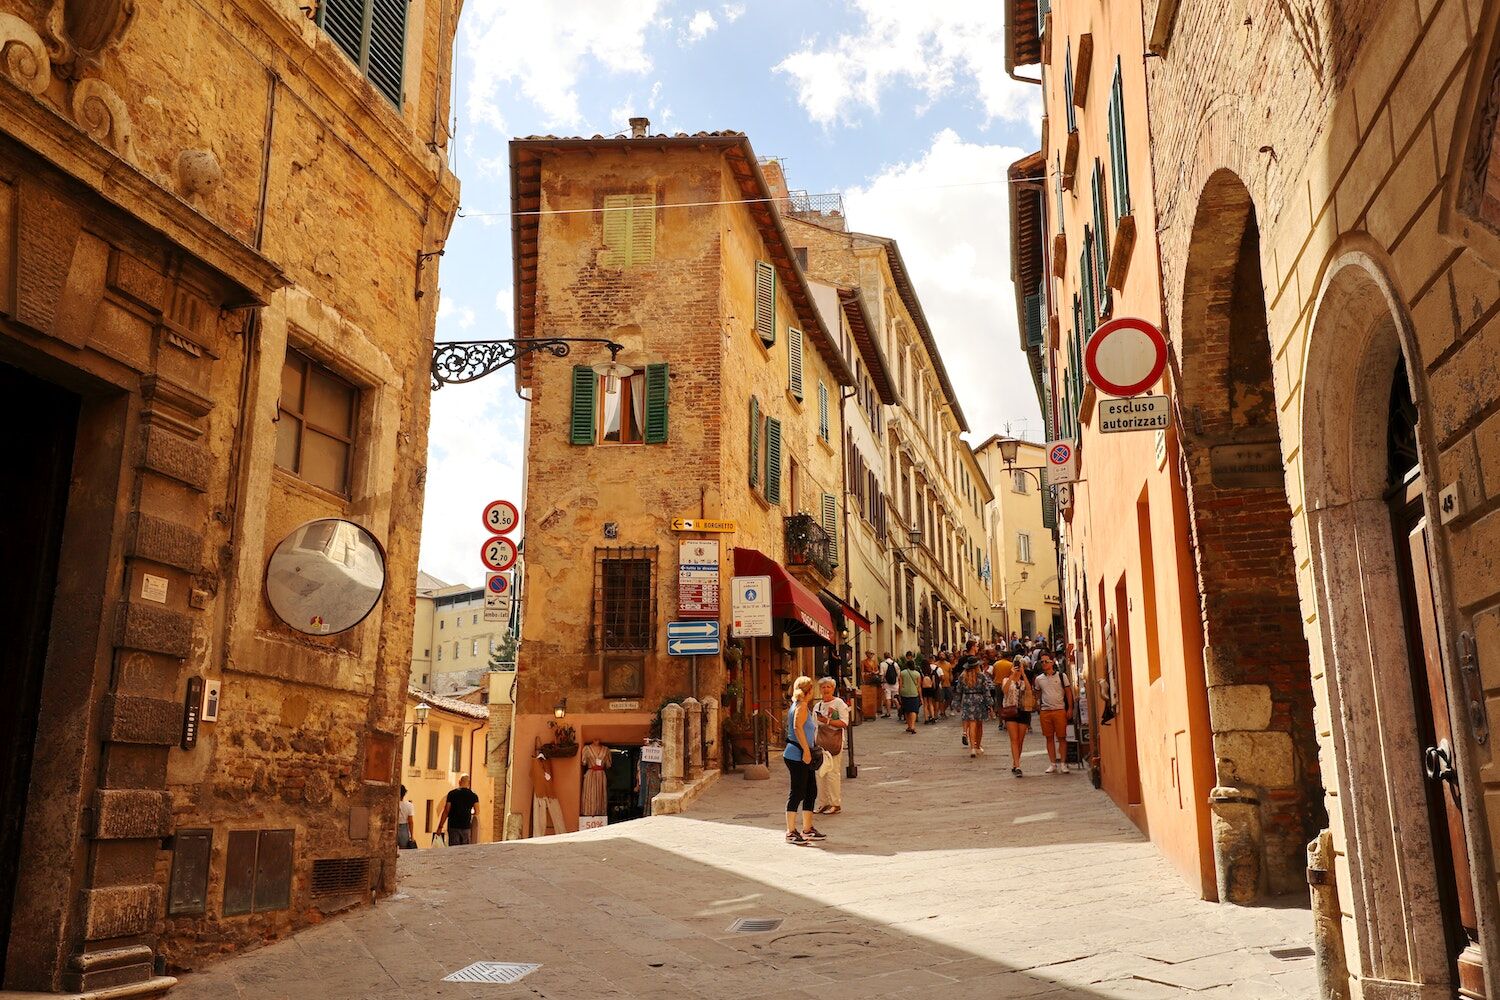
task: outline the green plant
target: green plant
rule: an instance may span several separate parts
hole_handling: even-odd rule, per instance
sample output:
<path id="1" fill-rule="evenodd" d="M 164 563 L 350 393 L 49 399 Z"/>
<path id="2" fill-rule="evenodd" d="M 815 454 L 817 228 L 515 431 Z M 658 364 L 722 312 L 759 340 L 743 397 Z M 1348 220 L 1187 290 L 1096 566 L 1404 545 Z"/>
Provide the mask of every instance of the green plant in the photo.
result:
<path id="1" fill-rule="evenodd" d="M 737 682 L 731 681 L 724 685 L 721 695 L 723 699 L 738 698 L 742 693 L 742 688 Z"/>

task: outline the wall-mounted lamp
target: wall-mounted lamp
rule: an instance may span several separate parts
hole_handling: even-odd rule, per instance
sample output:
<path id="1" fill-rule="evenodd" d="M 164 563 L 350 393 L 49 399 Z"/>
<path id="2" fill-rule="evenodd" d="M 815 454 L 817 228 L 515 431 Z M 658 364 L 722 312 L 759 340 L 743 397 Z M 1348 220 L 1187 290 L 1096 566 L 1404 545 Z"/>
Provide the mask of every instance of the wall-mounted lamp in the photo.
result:
<path id="1" fill-rule="evenodd" d="M 424 726 L 426 722 L 431 709 L 427 703 L 422 702 L 414 709 L 414 714 L 417 727 Z"/>
<path id="2" fill-rule="evenodd" d="M 634 369 L 629 366 L 612 360 L 611 362 L 592 365 L 592 371 L 603 379 L 605 395 L 615 395 L 618 391 L 621 378 L 630 378 L 634 373 Z"/>
<path id="3" fill-rule="evenodd" d="M 554 706 L 554 716 L 558 719 L 562 719 L 566 716 L 567 700 L 565 696 Z"/>

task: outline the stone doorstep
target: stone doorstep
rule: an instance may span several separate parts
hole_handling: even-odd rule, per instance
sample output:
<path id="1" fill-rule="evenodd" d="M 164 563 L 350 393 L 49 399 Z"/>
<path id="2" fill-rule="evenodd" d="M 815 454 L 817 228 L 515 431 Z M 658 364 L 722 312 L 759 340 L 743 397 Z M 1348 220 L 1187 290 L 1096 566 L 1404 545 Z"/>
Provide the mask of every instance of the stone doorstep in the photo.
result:
<path id="1" fill-rule="evenodd" d="M 686 782 L 681 792 L 663 792 L 652 798 L 652 816 L 679 814 L 685 812 L 690 804 L 704 794 L 708 788 L 718 781 L 721 773 L 718 769 L 705 770 L 700 777 Z"/>
<path id="2" fill-rule="evenodd" d="M 46 993 L 0 990 L 0 1000 L 147 1000 L 164 996 L 177 982 L 176 977 L 164 976 L 134 983 L 76 993 Z"/>

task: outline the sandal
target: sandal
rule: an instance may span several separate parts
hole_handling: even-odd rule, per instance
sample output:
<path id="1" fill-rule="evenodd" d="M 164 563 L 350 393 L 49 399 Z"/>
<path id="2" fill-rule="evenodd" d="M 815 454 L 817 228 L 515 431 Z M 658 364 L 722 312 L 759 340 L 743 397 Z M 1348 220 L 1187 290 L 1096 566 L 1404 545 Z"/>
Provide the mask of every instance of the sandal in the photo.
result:
<path id="1" fill-rule="evenodd" d="M 841 805 L 834 805 L 829 810 L 829 814 L 838 814 L 842 812 L 842 808 Z"/>
<path id="2" fill-rule="evenodd" d="M 832 807 L 827 805 L 823 805 L 816 808 L 813 812 L 820 814 L 825 814 L 829 812 Z"/>

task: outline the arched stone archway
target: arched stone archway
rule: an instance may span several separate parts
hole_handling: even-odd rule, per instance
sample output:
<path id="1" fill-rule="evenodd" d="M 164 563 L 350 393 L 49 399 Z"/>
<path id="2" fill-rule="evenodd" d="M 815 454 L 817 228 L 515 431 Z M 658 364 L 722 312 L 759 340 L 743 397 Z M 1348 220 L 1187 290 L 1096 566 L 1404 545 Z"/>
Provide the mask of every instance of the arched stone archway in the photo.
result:
<path id="1" fill-rule="evenodd" d="M 1428 580 L 1434 575 L 1426 516 L 1425 458 L 1418 436 L 1420 373 L 1407 363 L 1415 347 L 1406 315 L 1382 266 L 1370 253 L 1351 249 L 1334 258 L 1326 271 L 1309 335 L 1302 384 L 1302 490 L 1316 610 L 1309 627 L 1315 660 L 1327 680 L 1328 726 L 1340 782 L 1334 805 L 1348 870 L 1360 977 L 1451 990 L 1459 965 L 1464 982 L 1482 982 L 1482 963 L 1462 820 L 1450 831 L 1445 807 L 1454 789 L 1424 774 L 1425 749 L 1445 737 L 1448 710 L 1438 626 L 1440 604 Z"/>
<path id="2" fill-rule="evenodd" d="M 1220 900 L 1246 904 L 1264 895 L 1303 891 L 1306 843 L 1323 826 L 1325 811 L 1313 718 L 1313 697 L 1293 553 L 1273 359 L 1261 271 L 1259 224 L 1249 191 L 1234 173 L 1222 169 L 1209 177 L 1199 200 L 1183 278 L 1179 349 L 1179 404 L 1204 627 L 1204 657 L 1218 787 L 1213 794 L 1215 858 Z"/>

